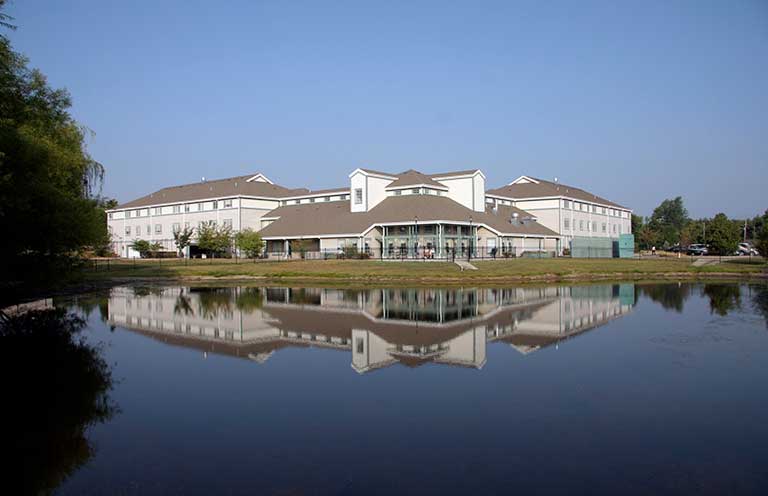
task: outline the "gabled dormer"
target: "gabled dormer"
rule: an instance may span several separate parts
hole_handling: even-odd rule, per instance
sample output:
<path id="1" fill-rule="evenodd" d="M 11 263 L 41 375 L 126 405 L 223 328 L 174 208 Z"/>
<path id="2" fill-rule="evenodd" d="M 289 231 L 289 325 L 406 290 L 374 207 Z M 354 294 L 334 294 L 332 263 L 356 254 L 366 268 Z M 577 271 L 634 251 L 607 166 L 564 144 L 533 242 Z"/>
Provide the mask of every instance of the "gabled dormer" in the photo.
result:
<path id="1" fill-rule="evenodd" d="M 350 182 L 350 210 L 353 212 L 365 212 L 371 209 L 387 197 L 386 187 L 397 179 L 396 176 L 386 173 L 369 169 L 358 168 L 349 174 Z"/>

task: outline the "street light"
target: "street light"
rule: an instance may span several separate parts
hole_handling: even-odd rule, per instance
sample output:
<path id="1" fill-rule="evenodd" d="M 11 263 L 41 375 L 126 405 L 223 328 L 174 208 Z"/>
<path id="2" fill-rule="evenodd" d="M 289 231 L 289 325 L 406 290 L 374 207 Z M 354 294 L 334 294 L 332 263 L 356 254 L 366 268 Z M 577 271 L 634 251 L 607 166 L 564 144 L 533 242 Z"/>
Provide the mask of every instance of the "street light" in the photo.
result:
<path id="1" fill-rule="evenodd" d="M 471 256 L 474 242 L 474 236 L 472 224 L 473 222 L 473 217 L 471 216 L 470 215 L 469 220 L 470 233 L 468 252 L 468 260 L 471 260 Z"/>
<path id="2" fill-rule="evenodd" d="M 414 216 L 414 222 L 415 226 L 414 235 L 414 257 L 418 259 L 418 216 Z"/>

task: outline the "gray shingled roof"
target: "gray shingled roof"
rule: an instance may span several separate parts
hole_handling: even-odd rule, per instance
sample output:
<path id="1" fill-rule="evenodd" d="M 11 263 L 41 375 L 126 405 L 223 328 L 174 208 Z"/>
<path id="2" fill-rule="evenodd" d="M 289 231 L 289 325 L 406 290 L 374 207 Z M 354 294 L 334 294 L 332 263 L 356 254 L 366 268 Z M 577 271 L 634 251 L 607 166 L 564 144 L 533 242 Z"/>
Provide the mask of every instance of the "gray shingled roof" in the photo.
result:
<path id="1" fill-rule="evenodd" d="M 208 198 L 234 196 L 240 195 L 273 198 L 281 198 L 304 194 L 308 192 L 307 188 L 289 189 L 281 186 L 259 181 L 246 182 L 256 174 L 250 174 L 244 176 L 240 176 L 164 188 L 148 195 L 119 205 L 117 209 L 151 206 L 151 205 L 203 200 Z"/>
<path id="2" fill-rule="evenodd" d="M 415 170 L 411 169 L 395 175 L 399 178 L 388 185 L 387 184 L 387 189 L 392 188 L 396 188 L 419 185 L 425 185 L 446 190 L 449 189 L 444 185 L 436 181 L 429 176 Z"/>
<path id="3" fill-rule="evenodd" d="M 510 222 L 513 213 L 518 213 L 520 219 L 532 218 L 532 214 L 510 206 L 499 206 L 494 212 L 490 207 L 484 212 L 473 211 L 445 196 L 419 195 L 390 196 L 367 212 L 354 213 L 350 211 L 350 203 L 346 201 L 282 206 L 266 214 L 265 218 L 279 218 L 260 231 L 261 235 L 266 238 L 327 236 L 340 235 L 358 235 L 372 225 L 412 222 L 417 216 L 420 223 L 443 221 L 467 223 L 471 217 L 474 224 L 484 224 L 501 233 L 512 235 L 524 235 L 559 236 L 555 232 L 532 220 L 524 220 L 515 224 Z"/>
<path id="4" fill-rule="evenodd" d="M 536 178 L 530 176 L 526 176 L 539 182 L 539 184 L 533 183 L 513 184 L 494 189 L 488 190 L 486 194 L 514 199 L 519 199 L 543 197 L 567 197 L 582 201 L 598 203 L 619 208 L 626 208 L 626 207 L 578 188 L 560 183 L 556 183 Z"/>

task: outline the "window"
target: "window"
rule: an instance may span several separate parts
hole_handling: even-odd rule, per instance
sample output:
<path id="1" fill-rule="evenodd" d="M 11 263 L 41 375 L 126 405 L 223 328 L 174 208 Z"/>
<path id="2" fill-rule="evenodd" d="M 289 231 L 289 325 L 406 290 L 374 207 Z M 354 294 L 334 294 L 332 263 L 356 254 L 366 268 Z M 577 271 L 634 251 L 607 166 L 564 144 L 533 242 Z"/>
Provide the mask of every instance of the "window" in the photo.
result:
<path id="1" fill-rule="evenodd" d="M 212 203 L 212 207 L 214 210 L 218 209 L 218 201 L 214 200 Z"/>
<path id="2" fill-rule="evenodd" d="M 155 227 L 155 234 L 161 234 L 162 232 L 162 225 L 160 224 L 156 224 Z"/>
<path id="3" fill-rule="evenodd" d="M 301 202 L 301 200 L 299 199 L 295 200 L 294 199 L 294 204 L 300 204 Z"/>
<path id="4" fill-rule="evenodd" d="M 281 205 L 284 206 L 286 206 L 288 202 L 286 200 L 282 200 L 284 201 L 281 201 Z"/>
<path id="5" fill-rule="evenodd" d="M 340 199 L 343 200 L 349 200 L 349 196 L 351 195 L 346 194 L 345 195 L 341 195 Z"/>
<path id="6" fill-rule="evenodd" d="M 144 208 L 143 215 L 145 216 L 149 216 L 149 210 L 150 212 L 149 208 L 145 209 Z"/>
<path id="7" fill-rule="evenodd" d="M 228 200 L 224 200 L 224 208 L 231 208 L 232 206 L 232 200 L 230 199 L 226 199 Z"/>
<path id="8" fill-rule="evenodd" d="M 420 193 L 420 189 L 418 188 L 413 188 L 412 190 L 412 194 L 418 194 Z"/>
<path id="9" fill-rule="evenodd" d="M 326 196 L 325 198 L 324 196 L 324 200 L 325 202 L 329 202 L 331 199 L 331 197 L 330 196 Z"/>
<path id="10" fill-rule="evenodd" d="M 162 207 L 155 207 L 154 210 L 154 214 L 157 215 L 163 214 L 162 213 Z"/>
<path id="11" fill-rule="evenodd" d="M 616 225 L 615 223 L 613 226 L 613 233 L 615 234 L 617 230 Z"/>
<path id="12" fill-rule="evenodd" d="M 315 198 L 310 198 L 309 201 L 311 203 L 315 203 Z"/>
<path id="13" fill-rule="evenodd" d="M 152 225 L 148 224 L 146 226 L 146 234 L 149 235 L 151 234 L 151 226 Z"/>
<path id="14" fill-rule="evenodd" d="M 204 204 L 201 202 L 196 205 L 198 205 L 197 210 L 199 211 L 203 211 L 204 209 Z"/>
<path id="15" fill-rule="evenodd" d="M 395 196 L 401 196 L 402 194 L 402 190 L 395 190 L 394 193 Z"/>
<path id="16" fill-rule="evenodd" d="M 184 212 L 190 212 L 190 204 L 184 204 Z"/>
<path id="17" fill-rule="evenodd" d="M 587 209 L 584 207 L 588 207 L 585 204 L 581 203 L 580 206 L 580 210 L 583 211 Z"/>
<path id="18" fill-rule="evenodd" d="M 593 213 L 597 213 L 597 207 L 596 205 L 592 205 L 592 211 Z"/>
<path id="19" fill-rule="evenodd" d="M 358 339 L 355 339 L 356 347 L 356 353 L 360 354 L 364 353 L 364 339 L 360 338 L 356 338 Z"/>
<path id="20" fill-rule="evenodd" d="M 176 214 L 181 212 L 181 206 L 179 205 L 173 205 L 172 210 L 173 213 Z"/>
<path id="21" fill-rule="evenodd" d="M 224 219 L 223 222 L 223 226 L 227 228 L 232 228 L 233 223 L 232 220 L 233 219 Z"/>
<path id="22" fill-rule="evenodd" d="M 357 205 L 362 204 L 363 200 L 363 192 L 362 188 L 357 188 L 354 190 L 355 198 L 355 204 Z"/>
<path id="23" fill-rule="evenodd" d="M 568 200 L 564 200 L 564 207 L 565 209 L 569 209 L 571 208 L 570 201 Z"/>
<path id="24" fill-rule="evenodd" d="M 180 223 L 173 223 L 172 228 L 173 232 L 179 232 L 181 228 L 180 225 Z"/>
<path id="25" fill-rule="evenodd" d="M 125 233 L 126 235 L 130 235 L 131 233 L 131 228 L 130 226 L 126 226 L 125 229 Z"/>
<path id="26" fill-rule="evenodd" d="M 605 233 L 606 231 L 606 223 L 602 223 L 602 232 Z"/>
<path id="27" fill-rule="evenodd" d="M 587 221 L 587 230 L 588 232 L 592 231 L 592 225 L 591 221 Z"/>
<path id="28" fill-rule="evenodd" d="M 579 222 L 579 229 L 580 231 L 584 231 L 584 222 L 585 221 L 581 220 Z"/>
<path id="29" fill-rule="evenodd" d="M 606 213 L 606 208 L 604 207 L 601 208 L 601 212 L 604 216 Z"/>
<path id="30" fill-rule="evenodd" d="M 125 211 L 125 216 L 126 218 L 130 218 L 131 216 L 131 211 Z"/>
<path id="31" fill-rule="evenodd" d="M 569 230 L 570 228 L 570 219 L 566 219 L 568 218 L 564 219 L 564 228 L 565 230 Z"/>
<path id="32" fill-rule="evenodd" d="M 108 219 L 111 220 L 113 219 L 113 214 L 111 213 L 108 214 Z"/>

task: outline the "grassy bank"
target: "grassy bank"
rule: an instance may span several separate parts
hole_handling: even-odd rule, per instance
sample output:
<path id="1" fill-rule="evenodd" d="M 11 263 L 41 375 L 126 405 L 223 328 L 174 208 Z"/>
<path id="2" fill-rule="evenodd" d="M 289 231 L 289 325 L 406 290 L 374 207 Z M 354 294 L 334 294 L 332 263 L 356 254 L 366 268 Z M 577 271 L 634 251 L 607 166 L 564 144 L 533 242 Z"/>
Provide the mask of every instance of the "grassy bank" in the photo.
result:
<path id="1" fill-rule="evenodd" d="M 88 265 L 79 273 L 83 281 L 95 281 L 113 279 L 247 279 L 344 282 L 349 281 L 390 282 L 479 283 L 548 280 L 578 280 L 609 279 L 726 277 L 749 278 L 765 277 L 768 266 L 762 262 L 729 261 L 697 268 L 687 259 L 574 259 L 560 258 L 556 259 L 524 259 L 492 261 L 472 261 L 479 270 L 462 272 L 456 264 L 445 262 L 391 262 L 348 260 L 306 261 L 262 261 L 254 262 L 227 260 L 112 260 L 108 263 L 101 261 Z"/>

